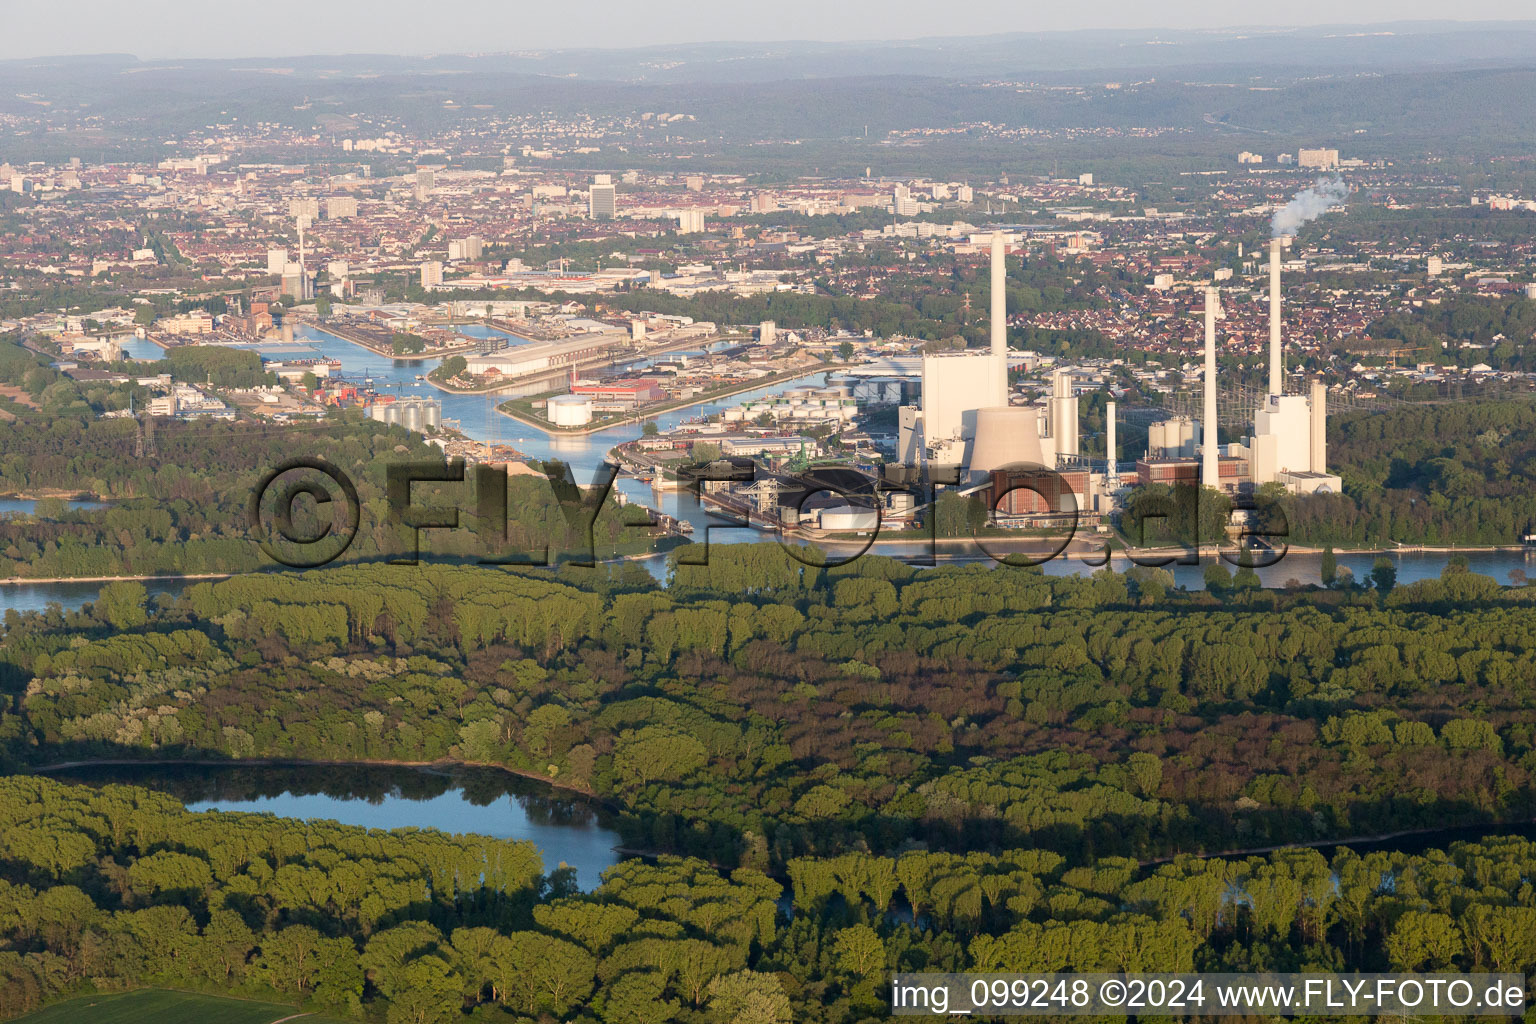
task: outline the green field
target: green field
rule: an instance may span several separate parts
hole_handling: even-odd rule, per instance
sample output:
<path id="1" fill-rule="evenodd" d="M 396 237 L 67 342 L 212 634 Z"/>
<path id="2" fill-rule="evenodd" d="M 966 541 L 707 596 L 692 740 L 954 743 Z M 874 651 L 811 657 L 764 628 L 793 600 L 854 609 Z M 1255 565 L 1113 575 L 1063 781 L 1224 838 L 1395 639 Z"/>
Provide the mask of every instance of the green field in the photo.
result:
<path id="1" fill-rule="evenodd" d="M 267 1024 L 300 1013 L 295 1006 L 163 990 L 141 990 L 129 993 L 85 996 L 53 1005 L 15 1020 L 11 1024 Z M 306 1024 L 325 1024 L 326 1019 L 312 1014 L 299 1018 Z"/>

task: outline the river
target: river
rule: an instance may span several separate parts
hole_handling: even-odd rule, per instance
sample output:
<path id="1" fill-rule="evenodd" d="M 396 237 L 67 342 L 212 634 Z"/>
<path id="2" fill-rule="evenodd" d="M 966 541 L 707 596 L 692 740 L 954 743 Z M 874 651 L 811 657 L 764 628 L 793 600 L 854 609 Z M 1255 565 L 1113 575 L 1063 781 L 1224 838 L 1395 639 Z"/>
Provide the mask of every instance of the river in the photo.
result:
<path id="1" fill-rule="evenodd" d="M 642 436 L 642 424 L 628 424 L 581 436 L 551 436 L 495 411 L 502 397 L 445 393 L 418 379 L 438 364 L 435 360 L 411 362 L 380 355 L 309 325 L 297 325 L 292 343 L 262 343 L 251 347 L 272 358 L 309 358 L 319 356 L 339 360 L 346 377 L 371 380 L 380 393 L 417 394 L 440 399 L 444 418 L 457 420 L 463 433 L 476 440 L 510 444 L 534 459 L 564 459 L 581 483 L 592 480 L 611 447 Z M 695 524 L 695 540 L 702 540 L 704 528 L 713 523 L 712 543 L 768 542 L 774 536 L 754 529 L 726 529 L 679 491 L 656 491 L 641 481 L 622 477 L 614 485 L 625 497 Z M 53 600 L 71 610 L 95 599 L 99 584 L 67 583 L 0 585 L 0 614 L 7 610 L 41 611 Z M 720 400 L 665 413 L 654 420 L 664 431 L 743 402 L 800 386 L 825 384 L 826 374 L 817 374 Z M 1465 553 L 1472 571 L 1489 575 L 1505 585 L 1517 582 L 1515 572 L 1536 574 L 1536 563 L 1527 551 L 1473 552 Z M 1314 554 L 1291 553 L 1274 566 L 1255 570 L 1265 587 L 1282 587 L 1292 580 L 1308 585 L 1321 581 L 1321 556 Z M 1392 554 L 1399 584 L 1440 575 L 1450 556 L 1433 551 Z M 1048 575 L 1087 574 L 1098 570 L 1078 557 L 1061 557 L 1045 564 Z M 1339 554 L 1336 560 L 1359 580 L 1366 580 L 1377 556 L 1373 554 Z M 1190 590 L 1204 590 L 1203 566 L 1170 565 L 1176 584 Z M 872 547 L 871 552 L 913 560 L 925 554 L 921 543 Z M 499 337 L 516 346 L 527 340 L 479 324 L 458 328 L 473 337 Z M 975 548 L 960 548 L 943 562 L 986 562 L 986 556 Z M 159 358 L 160 349 L 151 342 L 136 341 L 131 354 L 138 358 Z M 178 593 L 184 586 L 175 580 L 151 582 L 151 593 Z M 656 556 L 641 562 L 661 581 L 665 568 L 665 556 Z M 30 511 L 30 504 L 12 499 L 17 511 Z M 1129 563 L 1117 559 L 1115 569 L 1123 571 Z"/>
<path id="2" fill-rule="evenodd" d="M 641 424 L 629 424 L 581 436 L 551 436 L 494 411 L 501 397 L 456 395 L 438 391 L 415 377 L 427 374 L 435 362 L 412 363 L 374 354 L 360 346 L 306 325 L 295 328 L 295 347 L 284 346 L 284 351 L 298 355 L 319 355 L 340 360 L 345 374 L 370 377 L 380 391 L 432 394 L 442 401 L 443 417 L 459 420 L 463 433 L 477 440 L 511 444 L 534 459 L 562 459 L 570 464 L 579 482 L 591 481 L 612 447 L 642 436 Z M 678 491 L 656 491 L 640 481 L 621 477 L 614 486 L 629 499 L 693 523 L 699 540 L 706 525 L 715 524 L 711 533 L 714 543 L 764 542 L 775 539 L 766 532 L 748 529 L 721 530 L 721 520 L 710 517 Z M 740 403 L 808 384 L 804 377 L 713 402 L 672 411 L 654 419 L 662 430 L 730 408 Z M 1281 587 L 1293 579 L 1303 584 L 1321 582 L 1320 555 L 1292 553 L 1273 566 L 1256 570 L 1264 587 Z M 1524 552 L 1468 552 L 1471 570 L 1491 575 L 1505 585 L 1513 582 L 1510 573 L 1536 570 Z M 1393 556 L 1400 584 L 1440 575 L 1449 557 L 1440 553 L 1406 553 Z M 1203 566 L 1169 566 L 1177 585 L 1192 590 L 1204 589 Z M 1049 575 L 1092 573 L 1096 568 L 1075 557 L 1057 559 L 1045 564 Z M 1349 569 L 1359 581 L 1367 578 L 1377 556 L 1340 554 L 1338 564 Z M 883 545 L 872 552 L 910 559 L 923 555 L 922 545 Z M 460 330 L 480 336 L 501 335 L 516 345 L 524 340 L 483 327 Z M 979 550 L 959 551 L 959 561 L 987 561 Z M 659 579 L 666 559 L 659 557 L 644 562 Z M 825 386 L 826 375 L 816 373 L 808 383 Z M 1122 571 L 1128 564 L 1122 560 L 1115 566 Z"/>
<path id="3" fill-rule="evenodd" d="M 378 829 L 419 828 L 531 841 L 540 849 L 546 873 L 563 864 L 573 867 L 583 892 L 598 886 L 601 872 L 621 859 L 615 849 L 622 841 L 601 805 L 539 782 L 490 768 L 425 768 L 372 765 L 286 765 L 251 763 L 234 765 L 156 764 L 91 766 L 49 772 L 60 781 L 98 785 L 114 783 L 142 786 L 172 794 L 194 811 L 257 812 L 305 820 L 326 820 Z"/>

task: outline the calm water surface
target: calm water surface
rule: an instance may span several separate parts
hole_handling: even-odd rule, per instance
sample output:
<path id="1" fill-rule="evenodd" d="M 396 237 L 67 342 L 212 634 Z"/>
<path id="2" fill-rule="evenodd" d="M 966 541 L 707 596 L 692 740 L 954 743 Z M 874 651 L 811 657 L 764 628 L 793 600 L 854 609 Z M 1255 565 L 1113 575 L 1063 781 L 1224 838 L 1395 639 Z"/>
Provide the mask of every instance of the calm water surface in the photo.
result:
<path id="1" fill-rule="evenodd" d="M 379 766 L 298 766 L 245 764 L 228 766 L 160 765 L 102 766 L 63 770 L 51 774 L 62 781 L 99 785 L 114 783 L 137 785 L 170 793 L 195 811 L 254 812 L 307 820 L 326 820 L 378 829 L 418 828 L 530 841 L 540 849 L 546 873 L 565 863 L 575 869 L 580 888 L 588 892 L 600 882 L 600 873 L 620 859 L 614 848 L 621 842 L 608 814 L 598 805 L 540 783 L 491 769 L 437 769 Z"/>

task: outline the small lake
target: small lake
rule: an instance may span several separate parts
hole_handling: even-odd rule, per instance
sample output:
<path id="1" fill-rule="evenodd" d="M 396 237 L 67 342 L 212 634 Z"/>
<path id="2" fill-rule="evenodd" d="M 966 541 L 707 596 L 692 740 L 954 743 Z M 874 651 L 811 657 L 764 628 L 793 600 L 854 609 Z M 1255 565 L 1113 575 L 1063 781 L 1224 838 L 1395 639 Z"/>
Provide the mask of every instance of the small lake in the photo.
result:
<path id="1" fill-rule="evenodd" d="M 599 885 L 601 872 L 621 859 L 614 849 L 622 842 L 607 812 L 596 803 L 496 769 L 464 768 L 443 769 L 361 765 L 303 765 L 247 764 L 227 765 L 147 764 L 81 767 L 48 773 L 62 782 L 102 785 L 113 783 L 135 785 L 170 793 L 194 811 L 254 812 L 301 820 L 326 820 L 378 829 L 423 828 L 533 842 L 540 850 L 546 874 L 563 863 L 573 867 L 583 892 Z"/>

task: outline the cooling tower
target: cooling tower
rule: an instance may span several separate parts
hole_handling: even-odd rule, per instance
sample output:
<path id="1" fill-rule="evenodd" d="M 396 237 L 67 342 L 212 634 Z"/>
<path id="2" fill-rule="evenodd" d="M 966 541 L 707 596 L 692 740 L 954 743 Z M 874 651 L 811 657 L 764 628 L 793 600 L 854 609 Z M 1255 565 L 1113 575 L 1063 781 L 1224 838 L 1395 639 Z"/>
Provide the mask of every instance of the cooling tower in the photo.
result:
<path id="1" fill-rule="evenodd" d="M 1040 435 L 1040 410 L 1036 407 L 996 407 L 978 410 L 976 434 L 969 466 L 974 479 L 1012 464 L 1025 464 L 1033 466 L 1046 466 Z"/>

